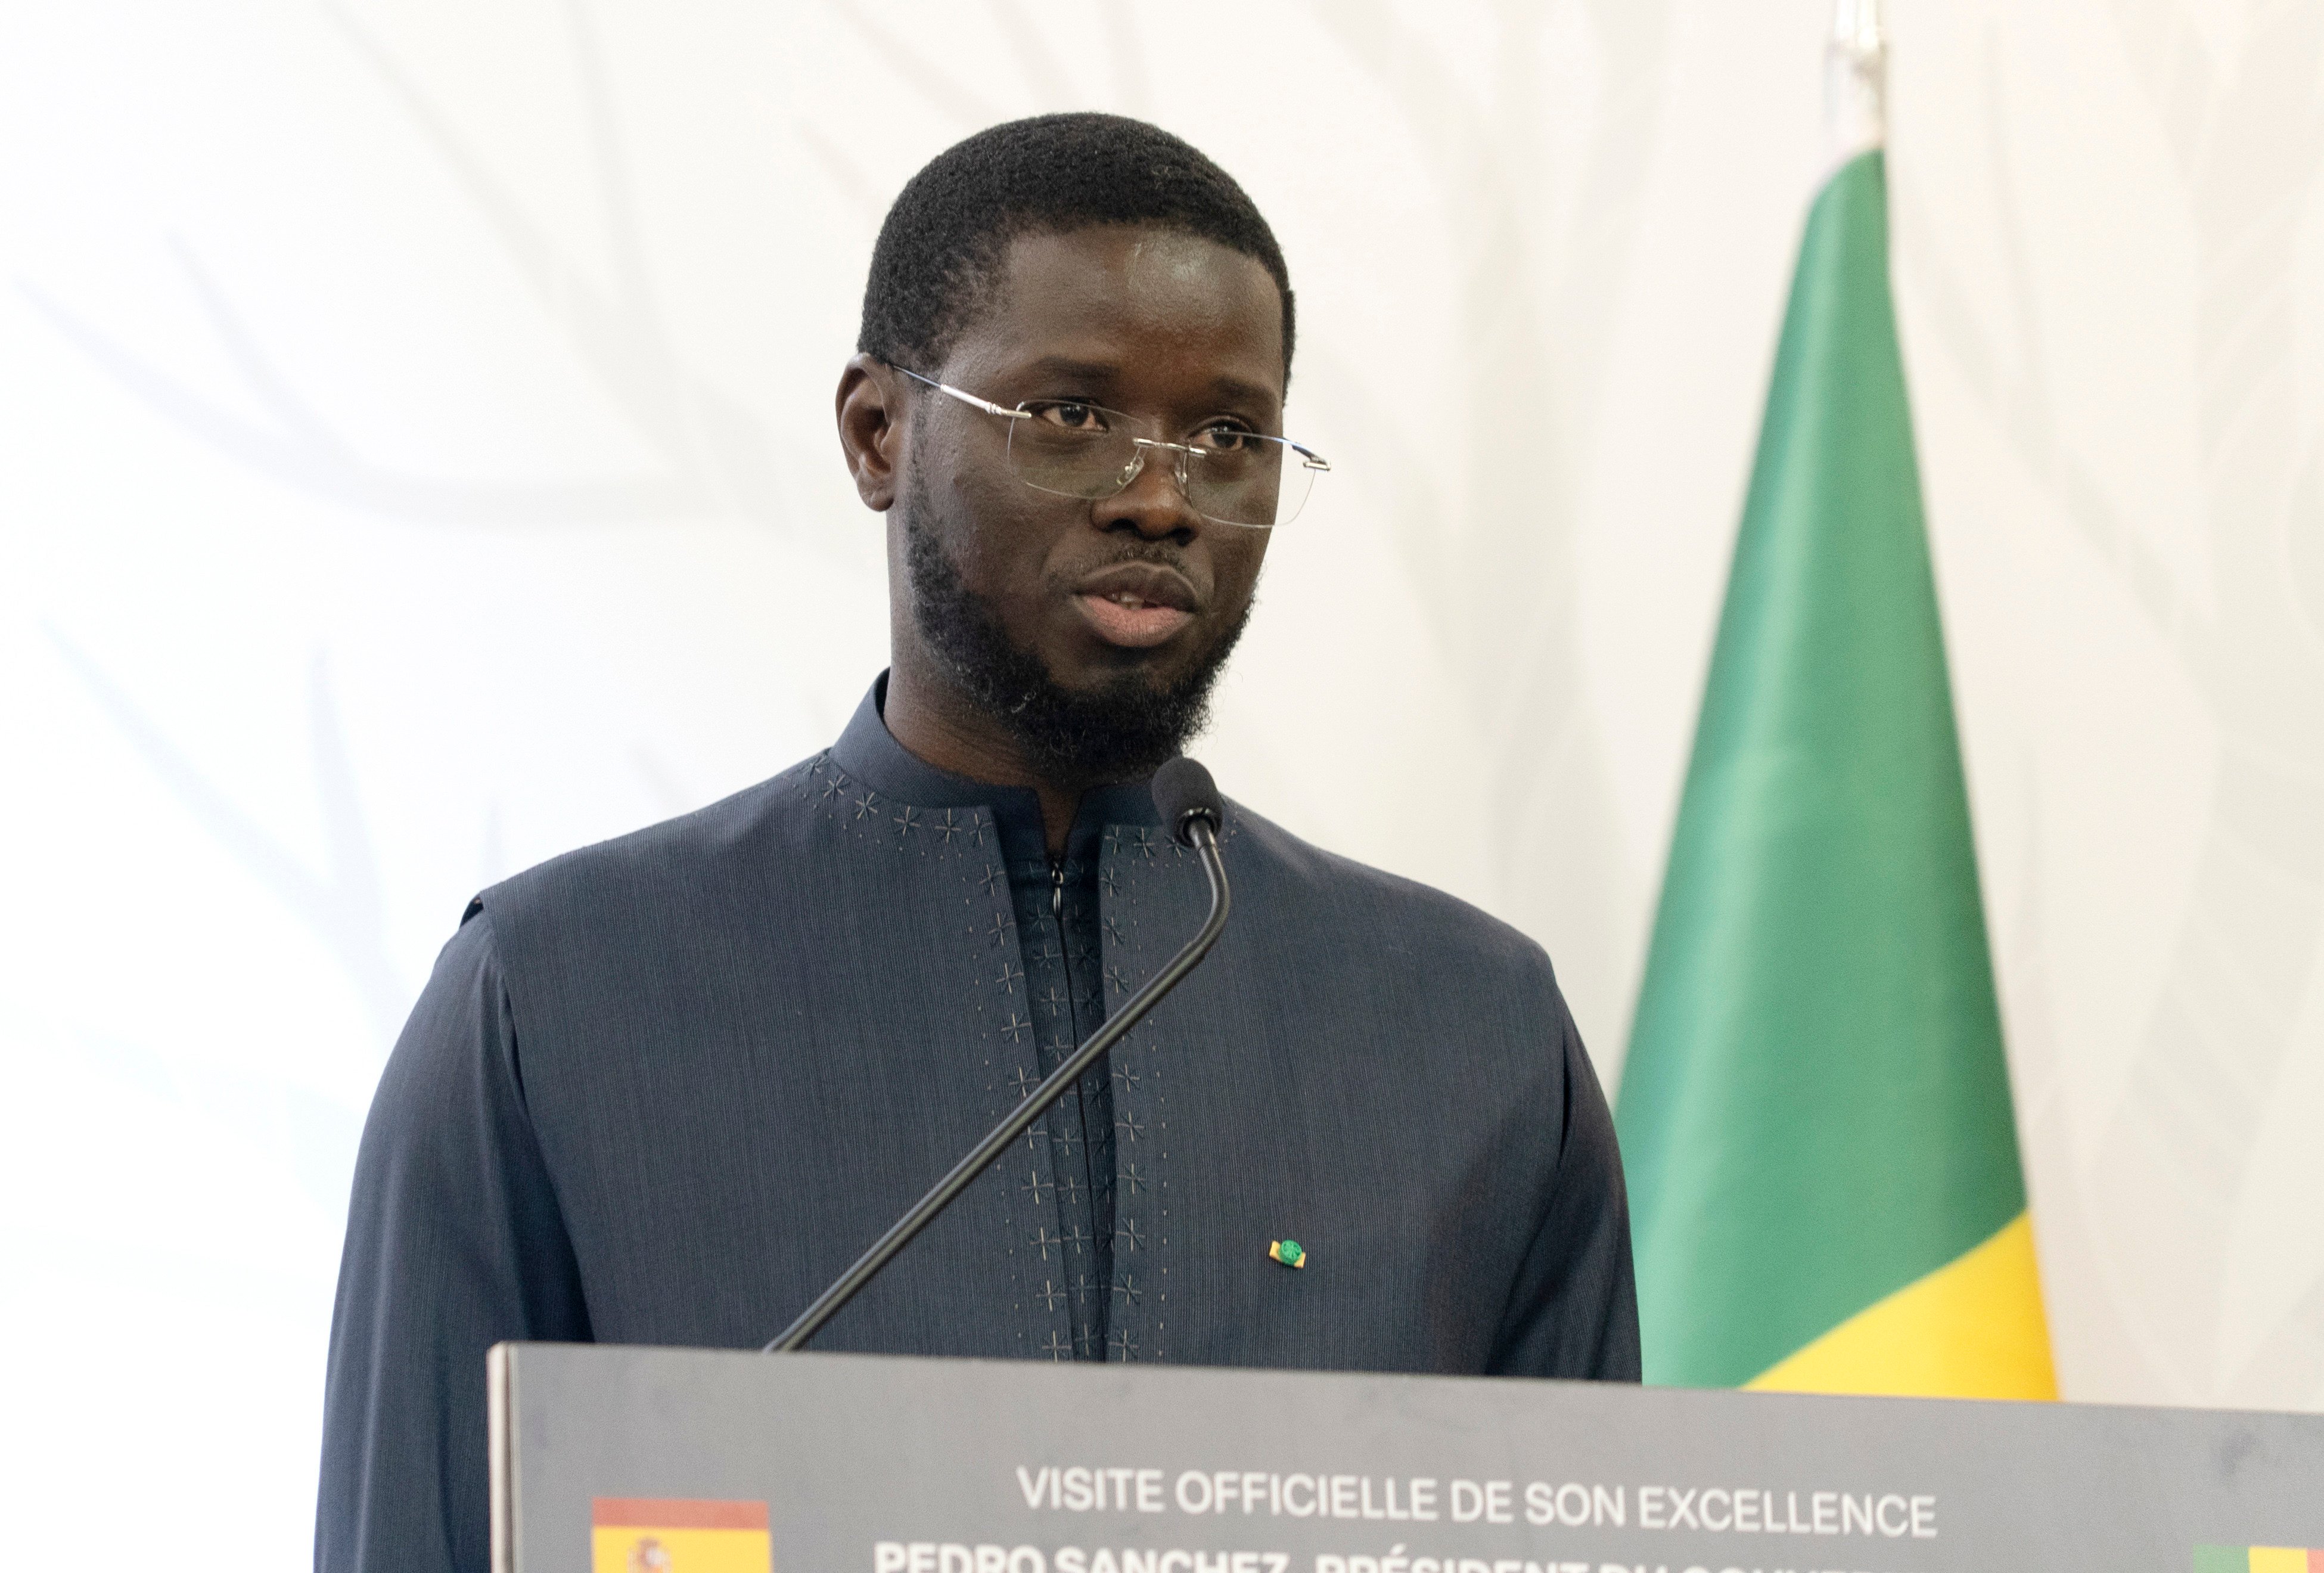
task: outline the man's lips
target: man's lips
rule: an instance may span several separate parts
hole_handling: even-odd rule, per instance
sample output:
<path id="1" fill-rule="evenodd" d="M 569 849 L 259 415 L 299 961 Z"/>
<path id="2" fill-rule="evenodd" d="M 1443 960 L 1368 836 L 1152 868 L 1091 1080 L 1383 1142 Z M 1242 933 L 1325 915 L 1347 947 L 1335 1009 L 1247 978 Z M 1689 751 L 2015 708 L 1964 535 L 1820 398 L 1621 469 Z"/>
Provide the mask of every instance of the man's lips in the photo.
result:
<path id="1" fill-rule="evenodd" d="M 1193 588 L 1181 573 L 1157 563 L 1120 563 L 1086 578 L 1075 589 L 1074 600 L 1099 636 L 1109 643 L 1123 648 L 1149 648 L 1165 643 L 1194 621 L 1198 601 Z"/>
<path id="2" fill-rule="evenodd" d="M 1127 648 L 1149 648 L 1166 643 L 1194 620 L 1193 614 L 1177 608 L 1081 592 L 1074 599 L 1087 620 L 1106 643 Z"/>

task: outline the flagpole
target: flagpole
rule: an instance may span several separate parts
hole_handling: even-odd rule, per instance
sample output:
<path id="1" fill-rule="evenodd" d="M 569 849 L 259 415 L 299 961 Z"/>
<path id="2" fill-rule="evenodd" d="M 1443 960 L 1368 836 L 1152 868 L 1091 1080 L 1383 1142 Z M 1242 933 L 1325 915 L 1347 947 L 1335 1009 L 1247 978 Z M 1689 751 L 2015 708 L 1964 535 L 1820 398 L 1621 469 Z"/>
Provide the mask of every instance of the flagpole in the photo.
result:
<path id="1" fill-rule="evenodd" d="M 1870 149 L 1885 147 L 1886 138 L 1886 69 L 1887 39 L 1879 0 L 1836 0 L 1831 33 L 1826 50 L 1826 116 L 1831 170 Z"/>

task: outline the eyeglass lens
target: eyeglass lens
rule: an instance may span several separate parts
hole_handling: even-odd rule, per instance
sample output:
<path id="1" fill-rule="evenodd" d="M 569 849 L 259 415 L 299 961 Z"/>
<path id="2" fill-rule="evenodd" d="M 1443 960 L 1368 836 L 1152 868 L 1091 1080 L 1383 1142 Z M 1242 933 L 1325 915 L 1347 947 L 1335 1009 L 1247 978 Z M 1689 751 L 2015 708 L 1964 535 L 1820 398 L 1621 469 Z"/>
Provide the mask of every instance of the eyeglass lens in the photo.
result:
<path id="1" fill-rule="evenodd" d="M 1115 495 L 1135 479 L 1143 465 L 1162 465 L 1180 476 L 1188 502 L 1202 516 L 1222 523 L 1265 528 L 1291 521 L 1305 502 L 1321 463 L 1286 440 L 1228 428 L 1204 430 L 1181 444 L 1158 443 L 1131 417 L 1088 404 L 1048 403 L 1022 405 L 1028 418 L 1010 421 L 1009 457 L 1013 470 L 1028 486 L 1056 495 L 1093 500 Z"/>

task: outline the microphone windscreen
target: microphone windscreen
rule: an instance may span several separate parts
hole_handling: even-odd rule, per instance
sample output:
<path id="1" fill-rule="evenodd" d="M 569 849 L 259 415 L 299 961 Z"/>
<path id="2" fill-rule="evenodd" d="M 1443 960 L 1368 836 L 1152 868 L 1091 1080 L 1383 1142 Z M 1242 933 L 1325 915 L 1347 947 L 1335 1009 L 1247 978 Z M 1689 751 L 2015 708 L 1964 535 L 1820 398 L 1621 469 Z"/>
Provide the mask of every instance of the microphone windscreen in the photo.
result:
<path id="1" fill-rule="evenodd" d="M 1208 770 L 1197 762 L 1182 754 L 1167 762 L 1155 773 L 1150 790 L 1165 827 L 1179 843 L 1191 846 L 1187 826 L 1194 817 L 1206 817 L 1216 833 L 1224 826 L 1222 800 Z"/>

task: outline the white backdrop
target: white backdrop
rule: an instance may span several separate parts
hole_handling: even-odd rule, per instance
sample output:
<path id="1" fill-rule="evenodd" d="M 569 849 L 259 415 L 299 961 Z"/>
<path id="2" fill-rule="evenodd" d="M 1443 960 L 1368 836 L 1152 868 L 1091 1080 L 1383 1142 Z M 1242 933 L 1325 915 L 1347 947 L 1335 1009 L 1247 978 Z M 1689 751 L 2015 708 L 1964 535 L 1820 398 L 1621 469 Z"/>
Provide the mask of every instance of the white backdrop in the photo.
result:
<path id="1" fill-rule="evenodd" d="M 939 147 L 996 118 L 1084 106 L 1157 117 L 1233 170 L 1278 227 L 1303 305 L 1293 429 L 1336 461 L 1329 489 L 1280 540 L 1205 754 L 1231 791 L 1323 844 L 1453 889 L 1546 943 L 1609 1084 L 1618 1062 L 1798 228 L 1820 167 L 1822 0 L 1054 6 L 412 0 L 25 0 L 0 10 L 0 1289 L 11 1495 L 189 1548 L 184 1566 L 295 1565 L 307 1552 L 324 1340 L 354 1140 L 386 1045 L 472 889 L 558 850 L 687 809 L 769 774 L 830 738 L 883 657 L 880 529 L 844 481 L 829 413 L 875 226 L 895 188 Z M 1898 296 L 2062 1381 L 2074 1398 L 2324 1408 L 2324 8 L 2310 0 L 1901 0 L 1892 14 Z"/>

